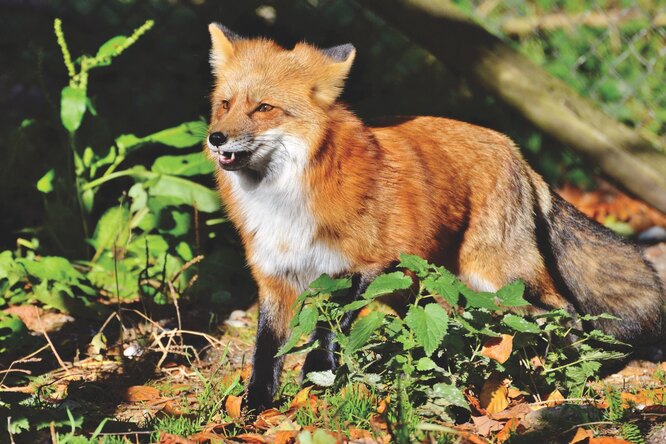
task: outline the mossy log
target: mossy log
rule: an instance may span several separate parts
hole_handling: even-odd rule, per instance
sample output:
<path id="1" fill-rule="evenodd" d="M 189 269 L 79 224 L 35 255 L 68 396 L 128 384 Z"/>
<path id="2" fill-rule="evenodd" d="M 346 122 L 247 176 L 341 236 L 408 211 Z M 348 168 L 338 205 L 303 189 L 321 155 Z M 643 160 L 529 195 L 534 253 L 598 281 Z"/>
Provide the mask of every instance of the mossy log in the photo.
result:
<path id="1" fill-rule="evenodd" d="M 563 82 L 554 77 L 464 15 L 456 6 L 445 0 L 356 0 L 359 4 L 375 13 L 416 43 L 429 51 L 449 68 L 472 79 L 495 96 L 516 110 L 538 128 L 583 155 L 601 170 L 607 177 L 660 210 L 666 213 L 666 155 L 656 141 L 649 140 L 643 135 L 602 112 Z"/>

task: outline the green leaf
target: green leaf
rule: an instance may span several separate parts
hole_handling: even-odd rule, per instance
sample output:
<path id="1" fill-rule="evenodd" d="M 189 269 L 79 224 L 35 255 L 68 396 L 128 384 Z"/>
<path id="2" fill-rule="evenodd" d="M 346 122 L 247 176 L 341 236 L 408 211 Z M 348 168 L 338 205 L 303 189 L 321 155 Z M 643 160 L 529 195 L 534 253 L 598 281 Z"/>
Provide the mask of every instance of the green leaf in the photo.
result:
<path id="1" fill-rule="evenodd" d="M 462 391 L 453 384 L 438 383 L 433 386 L 432 396 L 439 398 L 443 400 L 448 404 L 456 406 L 461 407 L 467 410 L 471 410 Z"/>
<path id="2" fill-rule="evenodd" d="M 328 274 L 323 274 L 309 285 L 311 289 L 315 290 L 322 293 L 332 293 L 340 290 L 347 289 L 351 287 L 351 279 L 347 278 L 333 279 Z"/>
<path id="3" fill-rule="evenodd" d="M 412 284 L 412 279 L 402 273 L 403 272 L 397 271 L 395 272 L 381 275 L 371 282 L 364 294 L 363 297 L 367 299 L 372 299 L 382 295 L 409 288 Z"/>
<path id="4" fill-rule="evenodd" d="M 114 55 L 120 46 L 121 47 L 127 40 L 127 36 L 115 36 L 103 44 L 99 49 L 96 55 L 96 58 L 110 57 Z"/>
<path id="5" fill-rule="evenodd" d="M 205 136 L 207 132 L 207 123 L 199 121 L 193 121 L 184 123 L 175 127 L 163 130 L 147 136 L 143 138 L 143 141 L 148 141 L 161 143 L 176 148 L 183 148 L 192 146 L 201 143 L 205 140 Z"/>
<path id="6" fill-rule="evenodd" d="M 61 120 L 64 127 L 70 132 L 75 132 L 80 127 L 86 108 L 86 93 L 85 89 L 68 86 L 63 88 L 61 94 Z"/>
<path id="7" fill-rule="evenodd" d="M 424 287 L 430 292 L 438 294 L 444 298 L 451 306 L 459 306 L 459 289 L 460 283 L 455 281 L 453 276 L 429 276 L 423 280 Z"/>
<path id="8" fill-rule="evenodd" d="M 399 267 L 403 267 L 408 269 L 414 272 L 419 276 L 423 277 L 427 272 L 430 266 L 428 262 L 420 257 L 415 255 L 411 255 L 401 254 L 400 259 Z"/>
<path id="9" fill-rule="evenodd" d="M 385 316 L 385 314 L 377 311 L 372 312 L 355 323 L 350 332 L 349 339 L 345 352 L 353 352 L 363 347 L 376 329 L 380 327 Z"/>
<path id="10" fill-rule="evenodd" d="M 439 347 L 447 330 L 448 322 L 448 316 L 445 310 L 441 306 L 436 303 L 430 303 L 424 307 L 416 306 L 411 306 L 405 319 L 405 322 L 410 328 L 423 348 L 427 356 L 431 356 L 434 351 Z"/>
<path id="11" fill-rule="evenodd" d="M 465 300 L 465 306 L 475 308 L 484 308 L 492 310 L 496 310 L 499 308 L 497 304 L 496 297 L 495 293 L 483 292 L 476 292 L 466 287 L 461 288 L 461 293 Z"/>
<path id="12" fill-rule="evenodd" d="M 36 185 L 37 189 L 41 192 L 47 194 L 53 191 L 53 183 L 55 176 L 55 170 L 52 168 L 39 179 Z"/>
<path id="13" fill-rule="evenodd" d="M 92 238 L 89 242 L 98 250 L 104 249 L 116 244 L 122 244 L 129 238 L 129 210 L 124 206 L 116 206 L 107 210 L 99 220 Z"/>
<path id="14" fill-rule="evenodd" d="M 434 369 L 438 367 L 435 362 L 431 359 L 427 357 L 421 357 L 417 362 L 416 366 L 417 370 L 421 371 L 425 371 Z"/>
<path id="15" fill-rule="evenodd" d="M 517 280 L 500 289 L 496 294 L 496 295 L 500 302 L 500 305 L 508 307 L 529 306 L 531 304 L 523 298 L 525 287 L 523 281 Z"/>
<path id="16" fill-rule="evenodd" d="M 291 334 L 289 338 L 278 351 L 275 357 L 279 357 L 286 354 L 290 352 L 290 350 L 294 348 L 299 341 L 303 335 L 303 331 L 301 327 L 297 325 L 297 326 L 292 329 Z"/>
<path id="17" fill-rule="evenodd" d="M 368 299 L 359 299 L 343 306 L 341 310 L 345 312 L 358 310 L 364 307 L 372 302 L 372 300 Z"/>
<path id="18" fill-rule="evenodd" d="M 506 314 L 501 322 L 503 323 L 516 331 L 524 333 L 533 333 L 537 334 L 541 332 L 541 330 L 537 324 L 530 322 L 523 318 L 519 316 L 511 314 Z"/>
<path id="19" fill-rule="evenodd" d="M 299 322 L 298 324 L 302 331 L 302 334 L 306 335 L 310 335 L 315 329 L 318 317 L 318 311 L 316 307 L 312 305 L 308 305 L 301 310 L 299 314 Z"/>
<path id="20" fill-rule="evenodd" d="M 155 182 L 149 185 L 149 194 L 152 196 L 158 196 L 171 197 L 177 199 L 182 204 L 189 205 L 195 207 L 200 211 L 210 213 L 220 210 L 220 205 L 219 198 L 216 191 L 192 181 L 178 177 L 169 175 L 161 175 Z"/>
<path id="21" fill-rule="evenodd" d="M 209 174 L 214 171 L 214 164 L 201 152 L 175 156 L 167 155 L 157 158 L 150 169 L 157 173 L 163 173 L 180 176 L 189 176 Z"/>

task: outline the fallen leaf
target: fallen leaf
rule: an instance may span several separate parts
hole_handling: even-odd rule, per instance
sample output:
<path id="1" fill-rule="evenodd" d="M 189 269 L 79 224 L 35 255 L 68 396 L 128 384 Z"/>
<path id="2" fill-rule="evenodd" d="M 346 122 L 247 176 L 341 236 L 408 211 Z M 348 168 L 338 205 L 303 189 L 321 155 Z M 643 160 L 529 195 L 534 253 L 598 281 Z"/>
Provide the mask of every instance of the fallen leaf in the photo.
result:
<path id="1" fill-rule="evenodd" d="M 464 433 L 460 435 L 461 439 L 460 444 L 487 444 L 487 441 L 480 437 L 474 434 L 470 433 Z"/>
<path id="2" fill-rule="evenodd" d="M 510 381 L 501 377 L 500 375 L 494 374 L 483 384 L 479 398 L 481 407 L 485 409 L 490 414 L 499 412 L 505 409 L 509 405 L 508 392 L 508 388 Z"/>
<path id="3" fill-rule="evenodd" d="M 509 387 L 508 392 L 508 397 L 511 399 L 516 399 L 524 397 L 524 396 L 523 392 L 518 389 L 514 387 Z"/>
<path id="4" fill-rule="evenodd" d="M 289 417 L 278 410 L 274 408 L 270 408 L 260 413 L 255 421 L 254 426 L 258 429 L 267 430 L 277 426 Z"/>
<path id="5" fill-rule="evenodd" d="M 252 365 L 248 364 L 242 370 L 240 375 L 242 380 L 242 381 L 247 382 L 250 378 L 251 377 L 253 368 Z"/>
<path id="6" fill-rule="evenodd" d="M 478 399 L 472 389 L 468 388 L 464 390 L 464 394 L 472 410 L 478 412 L 479 416 L 486 415 L 488 412 L 482 407 Z"/>
<path id="7" fill-rule="evenodd" d="M 599 437 L 595 438 L 590 438 L 588 444 L 631 444 L 631 443 L 625 440 L 619 438 L 611 437 Z"/>
<path id="8" fill-rule="evenodd" d="M 489 415 L 491 419 L 500 420 L 509 420 L 513 418 L 522 419 L 526 415 L 533 411 L 529 404 L 525 403 L 520 403 L 515 405 L 500 412 Z"/>
<path id="9" fill-rule="evenodd" d="M 225 409 L 227 413 L 231 418 L 236 419 L 241 417 L 241 409 L 242 397 L 237 396 L 229 395 L 225 402 Z"/>
<path id="10" fill-rule="evenodd" d="M 511 335 L 503 334 L 499 337 L 490 337 L 484 343 L 480 353 L 489 358 L 495 360 L 501 364 L 507 361 L 511 354 L 512 350 L 513 336 Z"/>
<path id="11" fill-rule="evenodd" d="M 642 411 L 642 413 L 649 414 L 666 414 L 666 405 L 649 405 L 651 406 L 646 406 Z"/>
<path id="12" fill-rule="evenodd" d="M 162 411 L 168 415 L 173 416 L 182 416 L 186 414 L 180 406 L 176 403 L 172 401 L 167 401 L 164 405 L 162 409 Z"/>
<path id="13" fill-rule="evenodd" d="M 381 414 L 385 412 L 387 407 L 390 400 L 391 399 L 387 396 L 379 402 L 379 404 L 377 408 L 377 413 L 379 413 Z"/>
<path id="14" fill-rule="evenodd" d="M 309 404 L 309 393 L 313 386 L 307 386 L 297 393 L 292 400 L 290 404 L 290 408 L 298 408 L 303 407 Z"/>
<path id="15" fill-rule="evenodd" d="M 199 444 L 191 440 L 175 435 L 163 433 L 161 432 L 159 442 L 161 444 Z"/>
<path id="16" fill-rule="evenodd" d="M 263 436 L 258 434 L 248 433 L 243 433 L 232 438 L 235 440 L 239 440 L 243 442 L 257 444 L 261 444 L 270 442 Z"/>
<path id="17" fill-rule="evenodd" d="M 189 436 L 188 438 L 190 441 L 199 444 L 205 444 L 213 442 L 213 443 L 222 442 L 224 437 L 215 434 L 211 432 L 202 431 Z"/>
<path id="18" fill-rule="evenodd" d="M 565 397 L 556 389 L 547 396 L 545 400 L 545 404 L 546 406 L 551 407 L 564 403 Z"/>
<path id="19" fill-rule="evenodd" d="M 571 440 L 569 444 L 573 444 L 581 442 L 594 437 L 592 431 L 585 429 L 579 426 L 575 434 Z"/>
<path id="20" fill-rule="evenodd" d="M 156 400 L 160 398 L 160 394 L 159 390 L 153 387 L 147 386 L 131 386 L 126 388 L 123 396 L 126 401 L 131 402 L 141 402 L 152 401 Z"/>
<path id="21" fill-rule="evenodd" d="M 292 430 L 281 430 L 276 432 L 274 444 L 291 444 L 295 442 L 298 431 Z"/>
<path id="22" fill-rule="evenodd" d="M 11 307 L 1 310 L 5 313 L 15 315 L 19 317 L 29 330 L 39 333 L 50 333 L 58 331 L 67 323 L 74 321 L 74 317 L 58 312 L 46 311 L 39 307 L 32 305 L 20 305 Z"/>
<path id="23" fill-rule="evenodd" d="M 491 419 L 487 416 L 471 416 L 472 420 L 475 426 L 477 434 L 483 436 L 489 436 L 493 432 L 497 432 L 503 428 L 503 423 L 499 421 Z"/>
<path id="24" fill-rule="evenodd" d="M 369 439 L 373 438 L 372 437 L 372 433 L 371 432 L 367 430 L 354 427 L 349 428 L 349 435 L 352 440 Z"/>
<path id="25" fill-rule="evenodd" d="M 516 418 L 511 418 L 504 426 L 495 436 L 497 442 L 501 443 L 507 440 L 518 428 L 520 420 Z"/>

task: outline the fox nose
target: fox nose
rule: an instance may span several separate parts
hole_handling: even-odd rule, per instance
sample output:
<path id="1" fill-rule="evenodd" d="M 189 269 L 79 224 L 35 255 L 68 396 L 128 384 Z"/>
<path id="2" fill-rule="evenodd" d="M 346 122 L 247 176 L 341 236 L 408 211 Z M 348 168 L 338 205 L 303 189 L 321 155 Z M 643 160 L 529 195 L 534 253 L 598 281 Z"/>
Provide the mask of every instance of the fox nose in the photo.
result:
<path id="1" fill-rule="evenodd" d="M 226 142 L 228 138 L 221 132 L 214 132 L 209 135 L 209 141 L 213 146 L 218 147 L 226 143 Z"/>

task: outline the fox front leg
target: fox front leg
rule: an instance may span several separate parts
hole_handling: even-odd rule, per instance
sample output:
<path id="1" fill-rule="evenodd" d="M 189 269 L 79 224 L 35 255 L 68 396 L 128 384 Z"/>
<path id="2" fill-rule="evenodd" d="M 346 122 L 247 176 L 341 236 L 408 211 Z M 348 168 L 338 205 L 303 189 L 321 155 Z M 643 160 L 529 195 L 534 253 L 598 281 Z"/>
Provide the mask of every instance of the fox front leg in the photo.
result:
<path id="1" fill-rule="evenodd" d="M 302 383 L 307 382 L 307 373 L 324 371 L 328 370 L 335 371 L 338 365 L 338 360 L 336 354 L 338 350 L 338 345 L 335 341 L 335 333 L 331 331 L 330 327 L 327 323 L 319 322 L 313 334 L 310 339 L 311 343 L 315 341 L 319 341 L 319 347 L 309 352 L 302 367 L 301 378 Z M 374 275 L 370 276 L 361 274 L 355 274 L 352 278 L 352 285 L 348 294 L 348 299 L 343 302 L 350 303 L 360 298 L 374 278 Z M 345 313 L 340 323 L 343 333 L 347 333 L 351 325 L 356 318 L 360 310 L 356 310 Z"/>
<path id="2" fill-rule="evenodd" d="M 279 386 L 279 381 L 284 359 L 275 357 L 278 350 L 286 340 L 286 336 L 282 328 L 276 328 L 274 321 L 269 315 L 270 311 L 264 304 L 260 304 L 255 350 L 253 360 L 253 371 L 247 391 L 245 404 L 248 410 L 259 413 L 272 405 L 274 396 Z"/>

